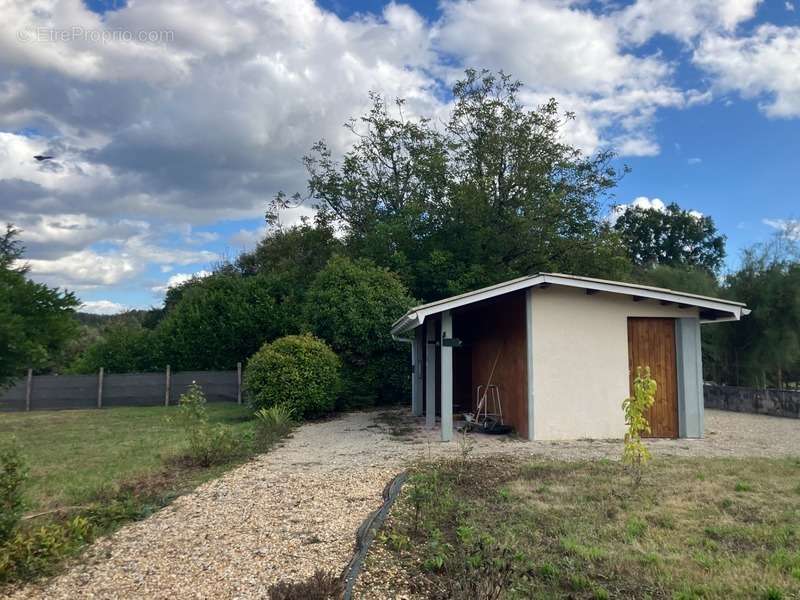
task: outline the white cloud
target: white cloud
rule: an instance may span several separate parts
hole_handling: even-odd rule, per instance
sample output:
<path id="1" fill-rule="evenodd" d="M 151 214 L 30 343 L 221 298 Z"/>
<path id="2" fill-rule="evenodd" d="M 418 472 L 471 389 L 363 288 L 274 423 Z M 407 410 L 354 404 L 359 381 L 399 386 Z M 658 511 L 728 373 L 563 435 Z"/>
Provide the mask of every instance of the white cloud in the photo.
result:
<path id="1" fill-rule="evenodd" d="M 38 280 L 78 289 L 94 287 L 104 285 L 114 285 L 139 272 L 140 268 L 131 257 L 114 254 L 99 254 L 90 250 L 83 250 L 53 259 L 26 259 L 25 261 L 30 267 L 30 272 L 33 278 Z"/>
<path id="2" fill-rule="evenodd" d="M 692 157 L 687 159 L 687 164 L 691 166 L 698 165 L 702 163 L 702 159 L 698 157 Z"/>
<path id="3" fill-rule="evenodd" d="M 705 35 L 693 55 L 694 63 L 714 76 L 715 86 L 724 91 L 737 91 L 743 98 L 760 100 L 762 110 L 770 117 L 800 117 L 800 27 L 779 27 L 772 25 L 760 25 L 751 36 L 739 37 L 713 34 Z"/>
<path id="4" fill-rule="evenodd" d="M 177 273 L 168 278 L 168 280 L 162 285 L 155 286 L 151 287 L 151 290 L 156 293 L 161 294 L 165 293 L 170 288 L 180 286 L 180 285 L 189 281 L 194 278 L 203 278 L 211 275 L 211 272 L 206 270 L 202 270 L 194 273 Z"/>
<path id="5" fill-rule="evenodd" d="M 79 309 L 80 311 L 93 314 L 106 315 L 116 314 L 127 311 L 129 306 L 108 300 L 99 300 L 95 301 L 84 301 Z"/>
<path id="6" fill-rule="evenodd" d="M 230 243 L 239 248 L 244 250 L 253 248 L 266 236 L 267 232 L 266 226 L 261 228 L 251 229 L 241 229 L 229 238 Z"/>
<path id="7" fill-rule="evenodd" d="M 776 219 L 764 218 L 761 222 L 781 232 L 790 239 L 796 241 L 800 241 L 800 220 L 796 219 Z"/>
<path id="8" fill-rule="evenodd" d="M 795 10 L 795 6 L 792 2 L 786 1 L 784 4 L 786 10 L 792 12 L 796 11 Z"/>
<path id="9" fill-rule="evenodd" d="M 626 204 L 614 205 L 606 219 L 613 224 L 616 220 L 630 208 L 637 208 L 645 210 L 654 210 L 662 213 L 666 211 L 667 204 L 660 198 L 652 198 L 645 196 L 640 196 L 635 198 L 630 202 Z M 688 210 L 689 214 L 698 220 L 703 217 L 703 213 L 695 210 Z"/>
<path id="10" fill-rule="evenodd" d="M 638 0 L 613 16 L 624 35 L 629 41 L 640 44 L 645 42 L 657 34 L 669 35 L 686 42 L 701 33 L 715 30 L 727 32 L 733 31 L 737 25 L 752 18 L 761 0 Z"/>

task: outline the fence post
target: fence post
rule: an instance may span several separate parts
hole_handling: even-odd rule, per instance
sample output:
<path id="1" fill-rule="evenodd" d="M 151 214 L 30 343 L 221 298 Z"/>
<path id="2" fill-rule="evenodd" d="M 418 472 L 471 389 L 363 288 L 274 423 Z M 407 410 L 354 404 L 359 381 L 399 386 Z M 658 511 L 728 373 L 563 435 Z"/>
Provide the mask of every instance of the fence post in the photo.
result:
<path id="1" fill-rule="evenodd" d="M 170 365 L 166 365 L 166 377 L 165 400 L 165 406 L 169 406 L 170 395 L 171 377 L 171 372 Z"/>
<path id="2" fill-rule="evenodd" d="M 26 412 L 31 410 L 31 404 L 32 382 L 32 368 L 27 369 L 26 392 L 26 401 L 25 399 Z"/>
<path id="3" fill-rule="evenodd" d="M 97 407 L 98 409 L 102 408 L 103 382 L 104 382 L 104 367 L 100 367 L 98 377 L 97 400 Z"/>
<path id="4" fill-rule="evenodd" d="M 241 405 L 242 403 L 242 363 L 237 361 L 237 403 Z"/>

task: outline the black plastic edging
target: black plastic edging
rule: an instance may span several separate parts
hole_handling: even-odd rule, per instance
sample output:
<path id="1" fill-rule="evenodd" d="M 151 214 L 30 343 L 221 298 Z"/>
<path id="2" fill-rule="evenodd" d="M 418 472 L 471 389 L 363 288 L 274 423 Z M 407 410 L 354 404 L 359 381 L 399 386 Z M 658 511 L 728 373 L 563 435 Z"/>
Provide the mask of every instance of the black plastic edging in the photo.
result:
<path id="1" fill-rule="evenodd" d="M 341 576 L 345 583 L 344 600 L 351 600 L 354 587 L 369 548 L 378 530 L 382 525 L 408 476 L 408 472 L 404 471 L 396 476 L 387 485 L 383 491 L 383 504 L 379 509 L 371 513 L 358 529 L 356 536 L 356 551 L 351 559 L 344 569 Z"/>

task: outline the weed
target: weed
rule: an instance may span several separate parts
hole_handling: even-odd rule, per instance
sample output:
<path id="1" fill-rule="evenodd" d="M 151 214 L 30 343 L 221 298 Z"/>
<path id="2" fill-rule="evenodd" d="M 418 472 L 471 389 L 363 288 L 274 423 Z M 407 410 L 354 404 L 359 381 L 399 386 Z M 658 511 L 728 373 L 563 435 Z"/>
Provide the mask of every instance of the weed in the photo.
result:
<path id="1" fill-rule="evenodd" d="M 281 405 L 276 405 L 269 408 L 263 408 L 254 412 L 255 422 L 255 436 L 254 440 L 257 451 L 261 452 L 265 452 L 272 448 L 275 444 L 288 435 L 294 427 L 294 423 L 292 411 L 288 407 Z"/>
<path id="2" fill-rule="evenodd" d="M 639 517 L 635 516 L 629 519 L 626 523 L 626 533 L 629 540 L 636 540 L 643 536 L 643 535 L 647 529 L 647 523 Z"/>
<path id="3" fill-rule="evenodd" d="M 206 398 L 200 386 L 193 382 L 185 393 L 181 395 L 179 413 L 175 418 L 178 423 L 185 431 L 188 446 L 184 459 L 188 464 L 206 467 L 231 461 L 241 450 L 241 444 L 230 427 L 222 424 L 212 425 L 209 421 L 206 405 Z"/>
<path id="4" fill-rule="evenodd" d="M 271 586 L 268 591 L 268 597 L 272 600 L 337 600 L 343 597 L 345 589 L 345 585 L 342 579 L 329 572 L 317 570 L 309 579 L 298 582 L 280 582 Z"/>
<path id="5" fill-rule="evenodd" d="M 751 492 L 753 489 L 752 485 L 746 482 L 742 481 L 738 481 L 735 485 L 735 492 Z"/>

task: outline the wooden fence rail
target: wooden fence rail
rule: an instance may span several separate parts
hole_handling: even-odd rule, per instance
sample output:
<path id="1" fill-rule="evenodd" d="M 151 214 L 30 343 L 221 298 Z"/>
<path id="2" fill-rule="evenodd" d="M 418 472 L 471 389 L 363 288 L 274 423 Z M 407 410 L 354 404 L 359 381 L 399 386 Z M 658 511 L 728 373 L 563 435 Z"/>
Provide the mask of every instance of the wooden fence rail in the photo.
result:
<path id="1" fill-rule="evenodd" d="M 33 375 L 30 368 L 25 378 L 6 390 L 0 391 L 0 411 L 18 411 L 101 408 L 116 406 L 151 406 L 175 404 L 191 383 L 195 382 L 201 386 L 209 402 L 242 402 L 242 390 L 241 363 L 235 371 L 193 371 L 173 372 L 168 365 L 163 373 L 131 373 L 121 374 L 107 373 L 102 367 L 96 375 Z"/>

